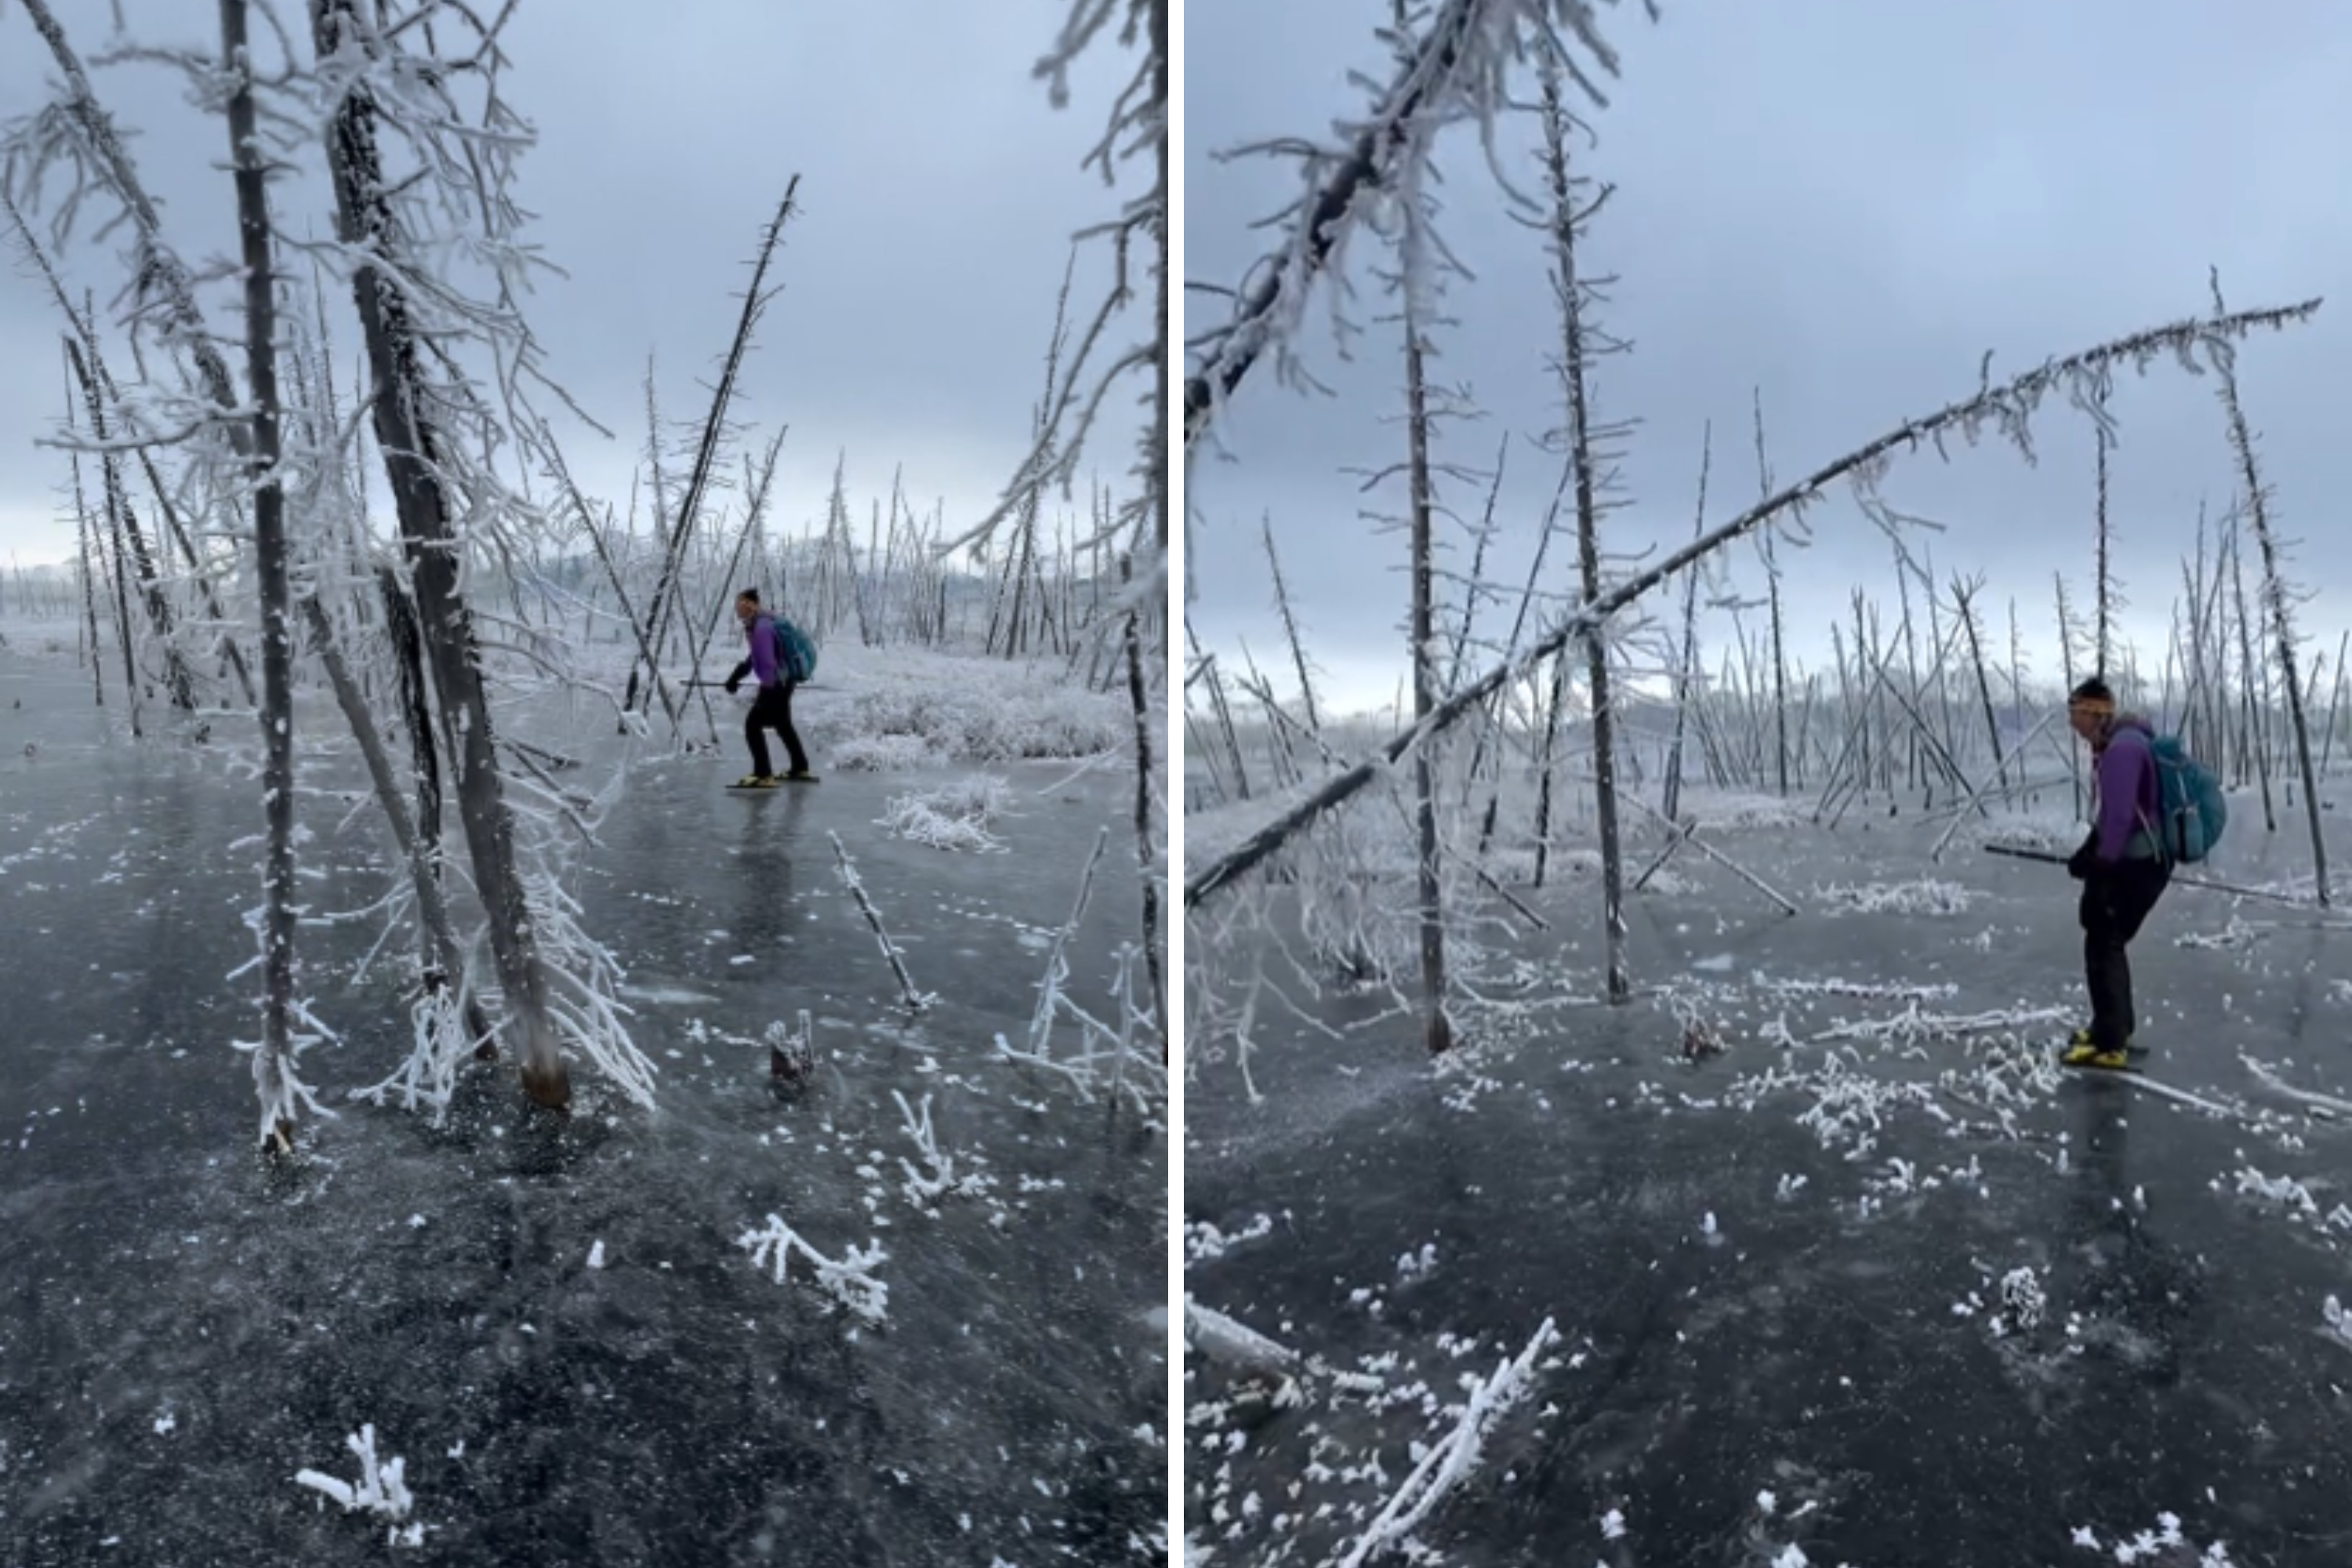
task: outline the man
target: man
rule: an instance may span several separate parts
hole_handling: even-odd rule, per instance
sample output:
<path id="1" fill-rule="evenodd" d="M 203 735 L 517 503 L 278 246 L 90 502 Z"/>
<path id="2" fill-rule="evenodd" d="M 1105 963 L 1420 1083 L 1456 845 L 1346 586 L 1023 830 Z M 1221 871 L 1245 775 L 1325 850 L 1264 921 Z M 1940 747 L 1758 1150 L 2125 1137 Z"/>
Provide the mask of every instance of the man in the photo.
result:
<path id="1" fill-rule="evenodd" d="M 2137 717 L 2118 713 L 2112 689 L 2094 677 L 2079 684 L 2069 697 L 2070 727 L 2092 750 L 2094 760 L 2094 830 L 2067 863 L 2070 873 L 2084 883 L 2078 913 L 2084 934 L 2085 979 L 2093 1015 L 2088 1027 L 2075 1031 L 2060 1060 L 2066 1066 L 2123 1069 L 2138 1049 L 2130 1044 L 2136 1024 L 2127 948 L 2168 883 L 2172 867 L 2155 826 L 2161 818 L 2161 795 L 2149 725 Z"/>
<path id="2" fill-rule="evenodd" d="M 745 588 L 735 600 L 735 612 L 745 631 L 750 657 L 738 665 L 723 685 L 731 696 L 748 675 L 756 677 L 759 689 L 745 721 L 745 734 L 753 763 L 753 773 L 735 784 L 735 788 L 768 788 L 787 782 L 816 782 L 792 719 L 791 696 L 796 683 L 792 679 L 782 631 L 774 619 L 761 612 L 757 588 Z M 763 730 L 778 730 L 788 752 L 792 771 L 782 776 L 774 774 Z"/>

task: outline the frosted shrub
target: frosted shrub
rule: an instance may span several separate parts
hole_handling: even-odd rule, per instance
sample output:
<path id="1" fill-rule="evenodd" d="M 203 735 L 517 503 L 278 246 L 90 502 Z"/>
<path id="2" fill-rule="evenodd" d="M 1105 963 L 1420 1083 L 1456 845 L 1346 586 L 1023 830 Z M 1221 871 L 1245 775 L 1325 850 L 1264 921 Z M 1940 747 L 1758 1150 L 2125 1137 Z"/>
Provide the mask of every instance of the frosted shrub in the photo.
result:
<path id="1" fill-rule="evenodd" d="M 994 775 L 972 774 L 948 786 L 891 797 L 878 823 L 896 836 L 941 850 L 982 852 L 1003 848 L 1003 841 L 988 831 L 994 819 L 1005 810 L 1006 781 Z"/>
<path id="2" fill-rule="evenodd" d="M 909 771 L 928 765 L 935 760 L 930 747 L 921 736 L 913 734 L 856 735 L 834 744 L 830 752 L 836 766 L 847 771 L 881 773 Z"/>
<path id="3" fill-rule="evenodd" d="M 893 765 L 1089 756 L 1119 750 L 1132 742 L 1133 714 L 1119 698 L 1067 683 L 1060 666 L 985 666 L 986 679 L 973 680 L 971 660 L 943 668 L 943 661 L 919 660 L 904 671 L 906 679 L 882 681 L 857 695 L 847 721 L 853 739 L 834 748 L 835 757 L 856 756 L 861 761 L 841 764 L 875 766 L 887 757 Z"/>
<path id="4" fill-rule="evenodd" d="M 1971 889 L 1957 883 L 1929 878 L 1911 882 L 1817 886 L 1815 894 L 1826 907 L 1866 914 L 1912 914 L 1942 915 L 1965 913 L 1976 896 Z"/>

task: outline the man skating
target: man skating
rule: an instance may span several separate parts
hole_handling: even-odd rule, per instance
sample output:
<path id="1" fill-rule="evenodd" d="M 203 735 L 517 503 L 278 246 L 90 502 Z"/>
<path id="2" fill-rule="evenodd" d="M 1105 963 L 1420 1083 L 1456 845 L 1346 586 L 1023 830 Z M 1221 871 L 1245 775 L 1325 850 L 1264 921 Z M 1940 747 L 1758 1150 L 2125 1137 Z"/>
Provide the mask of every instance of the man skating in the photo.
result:
<path id="1" fill-rule="evenodd" d="M 749 675 L 757 679 L 757 693 L 745 720 L 745 734 L 754 771 L 735 784 L 736 788 L 767 788 L 784 783 L 814 783 L 815 779 L 793 721 L 790 698 L 797 683 L 793 678 L 783 629 L 778 619 L 762 613 L 757 589 L 748 587 L 736 597 L 735 612 L 747 637 L 748 657 L 737 666 L 723 686 L 731 696 Z M 792 765 L 789 773 L 774 774 L 764 731 L 771 728 L 780 731 Z"/>
<path id="2" fill-rule="evenodd" d="M 2164 818 L 2152 728 L 2137 717 L 2118 713 L 2113 692 L 2102 679 L 2084 679 L 2069 697 L 2070 725 L 2094 755 L 2094 829 L 2068 863 L 2069 872 L 2084 883 L 2078 913 L 2084 934 L 2085 979 L 2092 1012 L 2089 1026 L 2076 1030 L 2060 1059 L 2066 1066 L 2124 1069 L 2138 1051 L 2130 1045 L 2136 1023 L 2127 948 L 2169 882 L 2172 867 L 2155 826 Z"/>

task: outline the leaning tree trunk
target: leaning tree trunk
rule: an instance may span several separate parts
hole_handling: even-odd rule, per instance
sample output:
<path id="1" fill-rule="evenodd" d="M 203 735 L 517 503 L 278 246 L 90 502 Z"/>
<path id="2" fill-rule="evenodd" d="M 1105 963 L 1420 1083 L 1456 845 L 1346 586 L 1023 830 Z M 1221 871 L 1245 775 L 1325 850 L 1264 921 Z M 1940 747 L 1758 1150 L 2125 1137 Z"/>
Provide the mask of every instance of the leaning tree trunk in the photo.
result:
<path id="1" fill-rule="evenodd" d="M 1588 606 L 1600 601 L 1602 592 L 1585 302 L 1576 260 L 1576 232 L 1591 213 L 1576 213 L 1568 172 L 1565 121 L 1556 75 L 1548 72 L 1542 87 L 1547 162 L 1553 204 L 1551 229 L 1558 271 L 1556 279 L 1563 334 L 1563 353 L 1559 368 L 1568 406 L 1568 438 L 1574 476 L 1581 598 Z M 1625 960 L 1624 879 L 1618 814 L 1611 674 L 1603 620 L 1596 620 L 1584 633 L 1594 747 L 1596 826 L 1601 863 L 1607 995 L 1612 1004 L 1625 1004 L 1633 994 Z M 1781 724 L 1781 784 L 1786 786 L 1786 717 Z M 1776 596 L 1774 630 L 1777 668 L 1779 637 Z"/>
<path id="2" fill-rule="evenodd" d="M 153 558 L 131 506 L 122 473 L 121 453 L 110 450 L 101 455 L 101 475 L 108 510 L 129 550 L 139 576 L 142 600 L 166 666 L 167 682 L 175 707 L 187 712 L 195 707 L 193 679 L 174 638 L 170 605 L 158 576 Z M 93 437 L 102 444 L 109 439 L 104 401 L 91 367 L 75 337 L 66 338 L 68 357 L 82 391 Z"/>
<path id="3" fill-rule="evenodd" d="M 510 1026 L 516 1032 L 522 1085 L 532 1101 L 550 1110 L 568 1110 L 572 1094 L 499 770 L 487 691 L 478 664 L 472 618 L 458 582 L 459 539 L 439 458 L 444 437 L 426 413 L 427 395 L 413 320 L 399 282 L 375 259 L 359 259 L 352 279 L 373 384 L 373 422 L 414 583 L 426 652 L 445 719 L 457 730 L 454 785 Z M 410 246 L 395 222 L 383 184 L 373 95 L 364 81 L 354 81 L 337 108 L 327 133 L 341 240 L 354 258 L 383 258 L 396 267 L 409 258 Z M 348 46 L 369 47 L 352 0 L 313 0 L 314 43 L 321 58 L 334 57 Z"/>
<path id="4" fill-rule="evenodd" d="M 293 654 L 277 369 L 274 255 L 263 150 L 259 142 L 247 48 L 246 0 L 220 0 L 224 58 L 236 79 L 226 112 L 233 157 L 244 276 L 252 449 L 247 461 L 252 479 L 257 582 L 262 628 L 265 847 L 264 1028 L 252 1069 L 268 1123 L 263 1134 L 284 1152 L 291 1150 L 294 949 L 298 908 L 294 850 Z"/>
<path id="5" fill-rule="evenodd" d="M 2264 575 L 2263 594 L 2275 639 L 2278 664 L 2284 685 L 2304 792 L 2314 855 L 2316 900 L 2322 908 L 2330 906 L 2331 899 L 2321 804 L 2306 719 L 2302 680 L 2297 665 L 2289 590 L 2284 577 L 2283 557 L 2272 526 L 2267 490 L 2261 479 L 2237 387 L 2232 362 L 2226 356 L 2216 356 L 2221 395 L 2228 416 L 2230 441 L 2240 469 L 2239 476 L 2261 553 Z M 2213 289 L 2218 310 L 2221 298 L 2216 271 Z"/>

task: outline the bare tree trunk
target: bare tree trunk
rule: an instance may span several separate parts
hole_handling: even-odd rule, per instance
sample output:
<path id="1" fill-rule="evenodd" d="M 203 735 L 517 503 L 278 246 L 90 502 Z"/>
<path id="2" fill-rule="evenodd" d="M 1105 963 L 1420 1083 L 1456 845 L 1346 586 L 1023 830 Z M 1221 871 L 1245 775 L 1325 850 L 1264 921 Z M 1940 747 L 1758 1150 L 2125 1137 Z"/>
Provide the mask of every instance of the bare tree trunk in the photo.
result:
<path id="1" fill-rule="evenodd" d="M 173 637 L 171 608 L 124 484 L 120 454 L 110 451 L 101 457 L 101 476 L 107 509 L 114 531 L 128 544 L 131 562 L 139 575 L 142 601 L 166 666 L 166 680 L 175 706 L 184 712 L 195 707 L 192 678 Z M 105 406 L 98 382 L 75 336 L 64 340 L 69 363 L 81 389 L 93 437 L 103 443 L 108 437 Z"/>
<path id="2" fill-rule="evenodd" d="M 1547 163 L 1553 205 L 1550 226 L 1556 262 L 1555 286 L 1561 319 L 1563 352 L 1559 368 L 1568 412 L 1567 439 L 1574 474 L 1581 597 L 1589 606 L 1601 598 L 1598 499 L 1589 374 L 1585 282 L 1578 274 L 1576 232 L 1607 197 L 1606 188 L 1582 214 L 1576 210 L 1568 170 L 1566 124 L 1556 72 L 1546 70 L 1542 89 Z M 1611 1003 L 1622 1005 L 1633 994 L 1625 958 L 1624 879 L 1616 795 L 1615 724 L 1604 621 L 1597 621 L 1584 632 L 1594 750 L 1594 795 L 1603 887 L 1604 946 L 1607 995 Z M 1783 790 L 1786 784 L 1785 718 L 1781 729 Z M 1760 403 L 1758 449 L 1761 462 Z"/>
<path id="3" fill-rule="evenodd" d="M 1534 826 L 1534 850 L 1533 886 L 1538 889 L 1544 887 L 1548 869 L 1559 720 L 1566 698 L 1566 666 L 1564 650 L 1550 661 L 1550 682 L 1544 706 L 1544 721 L 1538 744 L 1537 790 Z"/>
<path id="4" fill-rule="evenodd" d="M 1433 600 L 1433 501 L 1430 466 L 1426 387 L 1417 310 L 1407 305 L 1406 336 L 1412 600 L 1410 616 L 1415 723 L 1424 721 L 1435 702 Z M 1445 1005 L 1446 975 L 1435 774 L 1430 746 L 1415 752 L 1414 772 L 1420 953 L 1423 998 L 1425 1043 L 1433 1055 L 1444 1052 L 1452 1044 L 1452 1027 Z"/>
<path id="5" fill-rule="evenodd" d="M 725 431 L 727 414 L 754 326 L 769 297 L 762 288 L 766 272 L 792 210 L 800 175 L 793 174 L 778 208 L 762 236 L 739 321 L 700 438 L 684 497 L 649 606 L 650 641 L 657 658 L 664 641 L 674 603 L 672 590 Z M 675 724 L 678 717 L 675 702 L 664 689 L 657 665 L 644 671 L 656 694 L 661 697 Z M 320 16 L 348 13 L 349 0 L 312 0 Z M 637 668 L 633 666 L 624 707 L 634 706 L 637 685 Z"/>
<path id="6" fill-rule="evenodd" d="M 1163 1065 L 1169 1059 L 1170 1034 L 1160 933 L 1160 891 L 1154 874 L 1155 847 L 1165 839 L 1154 833 L 1151 783 L 1156 750 L 1152 742 L 1150 721 L 1160 711 L 1148 702 L 1139 611 L 1130 609 L 1124 622 L 1123 636 L 1129 690 L 1135 727 L 1137 750 L 1135 811 L 1144 953 L 1151 989 L 1154 1022 L 1160 1037 Z M 1131 579 L 1131 561 L 1123 553 L 1120 559 L 1122 583 Z"/>
<path id="7" fill-rule="evenodd" d="M 82 484 L 79 454 L 69 454 L 78 527 L 80 574 L 87 621 L 89 659 L 94 682 L 97 708 L 104 709 L 103 689 L 104 681 L 96 606 L 96 583 L 97 564 L 93 558 L 93 532 Z"/>
<path id="8" fill-rule="evenodd" d="M 294 845 L 293 653 L 285 495 L 282 482 L 274 294 L 276 279 L 270 218 L 247 47 L 245 0 L 220 0 L 223 58 L 235 80 L 226 109 L 238 210 L 247 320 L 247 374 L 253 407 L 251 471 L 257 574 L 262 631 L 266 912 L 264 926 L 264 1029 L 252 1070 L 262 1103 L 277 1111 L 268 1132 L 281 1152 L 290 1152 L 294 950 L 298 909 Z"/>
<path id="9" fill-rule="evenodd" d="M 2074 621 L 2066 593 L 2063 574 L 2053 574 L 2062 679 L 2065 691 L 2071 694 L 2076 683 L 2074 664 Z M 2079 747 L 2069 746 L 2067 750 L 2074 808 L 2079 818 L 2086 808 Z"/>
<path id="10" fill-rule="evenodd" d="M 2251 754 L 2259 781 L 2266 831 L 2276 832 L 2277 821 L 2267 748 L 2263 744 L 2258 716 L 2254 710 L 2254 687 L 2259 660 L 2255 653 L 2252 620 L 2248 613 L 2242 576 L 2242 553 L 2233 527 L 2228 545 L 2231 587 L 2240 651 L 2242 686 L 2241 702 L 2245 734 L 2240 748 L 2242 755 Z"/>
<path id="11" fill-rule="evenodd" d="M 2313 847 L 2317 903 L 2326 909 L 2331 902 L 2326 848 L 2321 816 L 2322 805 L 2307 727 L 2302 683 L 2297 664 L 2289 590 L 2284 576 L 2284 560 L 2272 526 L 2268 489 L 2260 476 L 2231 360 L 2217 356 L 2223 403 L 2228 413 L 2230 441 L 2240 468 L 2240 480 L 2263 559 L 2265 599 L 2275 640 L 2279 671 L 2284 684 Z M 2213 275 L 2213 291 L 2217 310 L 2222 306 L 2217 269 Z"/>
<path id="12" fill-rule="evenodd" d="M 1320 738 L 1321 729 L 1310 671 L 1271 531 L 1270 515 L 1262 517 L 1262 535 L 1277 604 L 1299 684 L 1307 726 L 1311 735 Z"/>
<path id="13" fill-rule="evenodd" d="M 1774 697 L 1776 774 L 1779 795 L 1785 799 L 1790 792 L 1790 751 L 1787 708 L 1787 674 L 1781 588 L 1772 531 L 1767 528 L 1759 533 L 1759 549 L 1766 570 Z M 1756 458 L 1759 484 L 1759 498 L 1771 494 L 1773 484 L 1767 453 L 1759 386 L 1751 390 Z"/>
<path id="14" fill-rule="evenodd" d="M 115 616 L 125 677 L 130 728 L 134 740 L 142 734 L 137 673 L 131 646 L 127 604 L 122 595 L 119 563 L 110 568 L 104 547 L 105 542 L 91 517 L 81 481 L 78 453 L 73 461 L 75 499 L 81 534 L 86 579 L 85 596 L 89 607 L 90 658 L 98 677 L 99 706 L 103 707 L 103 647 L 95 610 L 98 574 L 109 574 L 114 586 L 117 607 Z M 73 391 L 69 384 L 66 390 L 68 429 L 73 429 Z"/>
<path id="15" fill-rule="evenodd" d="M 2096 441 L 2095 544 L 2095 584 L 2094 672 L 2105 679 L 2110 671 L 2114 603 L 2111 567 L 2111 536 L 2109 518 L 2108 453 L 2110 438 L 2103 423 L 2095 427 Z"/>
<path id="16" fill-rule="evenodd" d="M 464 969 L 463 952 L 442 890 L 438 847 L 420 833 L 404 800 L 378 727 L 338 645 L 330 619 L 315 596 L 302 601 L 312 641 L 329 678 L 331 689 L 352 732 L 400 853 L 410 870 L 421 926 L 432 961 L 420 980 L 428 992 L 460 984 Z M 487 1046 L 492 1026 L 470 994 L 467 1000 L 467 1029 Z"/>
<path id="17" fill-rule="evenodd" d="M 1696 568 L 1685 574 L 1682 620 L 1683 626 L 1679 664 L 1676 676 L 1674 723 L 1662 799 L 1663 814 L 1669 823 L 1677 822 L 1683 780 L 1685 729 L 1696 655 L 1696 617 L 1698 574 Z M 1706 486 L 1711 461 L 1711 419 L 1703 428 L 1702 457 L 1694 532 L 1695 539 L 1703 536 Z"/>
<path id="18" fill-rule="evenodd" d="M 459 809 L 510 1025 L 519 1036 L 521 1084 L 533 1102 L 551 1110 L 569 1110 L 570 1086 L 504 793 L 487 692 L 478 663 L 472 620 L 457 580 L 461 550 L 438 459 L 443 435 L 431 422 L 414 327 L 398 280 L 372 258 L 399 264 L 409 250 L 383 188 L 373 91 L 357 81 L 338 105 L 328 133 L 342 241 L 356 259 L 353 288 L 373 378 L 373 421 L 414 581 L 427 653 L 444 716 L 458 731 L 454 762 Z M 314 43 L 322 58 L 374 43 L 355 15 L 355 0 L 313 0 Z"/>
<path id="19" fill-rule="evenodd" d="M 2000 785 L 2005 790 L 2008 784 L 2008 770 L 1995 709 L 1985 668 L 1979 625 L 1973 596 L 1982 584 L 1969 584 L 1955 577 L 1953 584 L 1958 616 L 1967 639 L 1979 701 Z"/>

